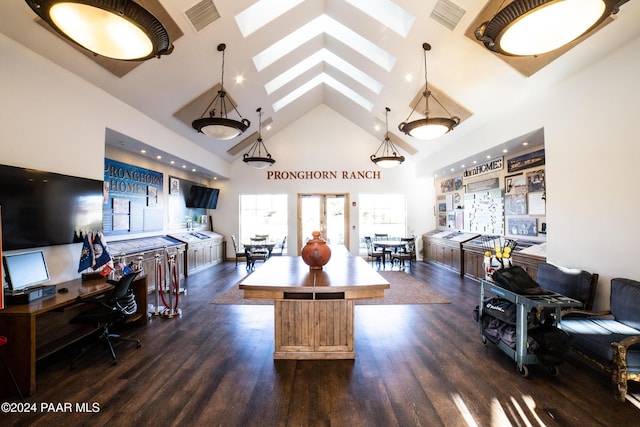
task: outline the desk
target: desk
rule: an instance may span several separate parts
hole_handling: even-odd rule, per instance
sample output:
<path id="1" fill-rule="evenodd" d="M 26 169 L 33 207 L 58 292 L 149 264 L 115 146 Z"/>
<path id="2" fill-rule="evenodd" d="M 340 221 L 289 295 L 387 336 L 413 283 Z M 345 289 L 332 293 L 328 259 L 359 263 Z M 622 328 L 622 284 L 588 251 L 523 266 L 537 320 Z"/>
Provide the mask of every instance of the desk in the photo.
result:
<path id="1" fill-rule="evenodd" d="M 91 296 L 96 297 L 110 292 L 113 288 L 102 279 L 83 281 L 78 279 L 69 282 L 58 284 L 57 288 L 68 288 L 68 293 L 57 293 L 53 296 L 23 305 L 7 306 L 4 310 L 0 310 L 0 333 L 8 338 L 8 343 L 4 349 L 7 361 L 23 394 L 32 396 L 36 387 L 36 362 L 50 355 L 64 347 L 94 332 L 97 329 L 81 325 L 69 325 L 69 320 L 80 312 L 86 309 L 89 305 L 76 302 L 77 297 L 85 298 Z M 147 324 L 147 276 L 138 276 L 132 285 L 138 307 L 138 315 L 133 318 L 136 324 Z M 0 395 L 8 395 L 15 393 L 5 369 L 0 369 Z"/>
<path id="2" fill-rule="evenodd" d="M 260 268 L 245 278 L 239 286 L 244 292 L 244 297 L 250 299 L 265 299 L 274 300 L 275 344 L 274 359 L 354 359 L 354 299 L 380 298 L 384 297 L 384 290 L 389 288 L 389 283 L 375 271 L 360 257 L 352 257 L 343 246 L 332 246 L 332 257 L 322 270 L 310 270 L 301 257 L 284 256 L 271 258 Z"/>

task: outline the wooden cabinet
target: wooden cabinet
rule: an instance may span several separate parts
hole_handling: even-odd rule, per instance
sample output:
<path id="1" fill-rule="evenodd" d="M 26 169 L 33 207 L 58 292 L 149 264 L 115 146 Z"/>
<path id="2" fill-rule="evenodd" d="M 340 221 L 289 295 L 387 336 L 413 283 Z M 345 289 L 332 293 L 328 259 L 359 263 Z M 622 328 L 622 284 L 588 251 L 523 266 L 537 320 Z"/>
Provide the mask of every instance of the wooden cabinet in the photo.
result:
<path id="1" fill-rule="evenodd" d="M 219 263 L 223 261 L 223 236 L 217 233 L 204 231 L 206 232 L 191 232 L 172 235 L 172 237 L 186 243 L 186 251 L 183 263 L 186 276 L 203 270 Z"/>
<path id="2" fill-rule="evenodd" d="M 274 359 L 349 359 L 355 357 L 353 332 L 354 328 L 354 300 L 275 300 L 275 340 Z"/>
<path id="3" fill-rule="evenodd" d="M 484 253 L 486 249 L 483 245 L 483 240 L 488 236 L 480 236 L 472 240 L 465 242 L 462 246 L 464 261 L 464 275 L 475 280 L 480 280 L 485 278 L 484 263 Z M 536 243 L 523 241 L 518 243 L 512 257 L 512 263 L 521 267 L 535 280 L 537 276 L 537 267 L 540 262 L 546 262 L 546 257 L 537 255 L 533 255 L 522 252 Z"/>
<path id="4" fill-rule="evenodd" d="M 462 275 L 464 271 L 464 258 L 462 248 L 463 243 L 478 236 L 477 234 L 459 232 L 443 231 L 434 231 L 423 235 L 423 258 L 426 262 L 430 262 L 447 268 L 457 272 Z"/>

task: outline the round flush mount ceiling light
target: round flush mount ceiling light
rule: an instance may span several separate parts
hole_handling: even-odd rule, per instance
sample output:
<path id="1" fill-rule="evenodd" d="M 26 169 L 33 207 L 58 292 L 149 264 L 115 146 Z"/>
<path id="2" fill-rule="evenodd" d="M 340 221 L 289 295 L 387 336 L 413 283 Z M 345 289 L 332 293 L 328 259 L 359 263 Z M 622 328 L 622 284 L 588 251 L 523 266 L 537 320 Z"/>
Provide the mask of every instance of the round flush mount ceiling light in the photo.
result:
<path id="1" fill-rule="evenodd" d="M 25 0 L 34 12 L 62 36 L 97 55 L 119 60 L 145 60 L 170 54 L 173 48 L 166 29 L 154 15 L 132 0 Z"/>
<path id="2" fill-rule="evenodd" d="M 620 5 L 629 0 L 514 0 L 497 13 L 491 20 L 483 23 L 475 31 L 476 38 L 484 44 L 488 49 L 501 54 L 512 56 L 531 56 L 546 53 L 562 47 L 589 32 L 602 23 L 609 16 L 618 12 Z"/>

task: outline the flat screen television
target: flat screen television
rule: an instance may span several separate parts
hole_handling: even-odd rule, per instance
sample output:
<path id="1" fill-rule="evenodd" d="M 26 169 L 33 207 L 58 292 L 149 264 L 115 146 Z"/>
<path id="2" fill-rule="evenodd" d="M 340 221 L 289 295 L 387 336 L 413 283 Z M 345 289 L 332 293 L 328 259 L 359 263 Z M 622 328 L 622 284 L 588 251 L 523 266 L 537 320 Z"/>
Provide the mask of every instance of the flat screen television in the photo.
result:
<path id="1" fill-rule="evenodd" d="M 219 195 L 219 189 L 212 188 L 196 185 L 192 185 L 186 200 L 186 207 L 191 208 L 195 208 L 216 209 Z"/>
<path id="2" fill-rule="evenodd" d="M 102 231 L 103 181 L 76 177 L 24 168 L 0 165 L 0 205 L 2 209 L 2 245 L 4 251 L 16 250 L 82 242 L 81 231 Z"/>
<path id="3" fill-rule="evenodd" d="M 12 254 L 3 256 L 4 270 L 6 280 L 10 290 L 15 292 L 41 285 L 50 279 L 46 262 L 43 250 Z"/>

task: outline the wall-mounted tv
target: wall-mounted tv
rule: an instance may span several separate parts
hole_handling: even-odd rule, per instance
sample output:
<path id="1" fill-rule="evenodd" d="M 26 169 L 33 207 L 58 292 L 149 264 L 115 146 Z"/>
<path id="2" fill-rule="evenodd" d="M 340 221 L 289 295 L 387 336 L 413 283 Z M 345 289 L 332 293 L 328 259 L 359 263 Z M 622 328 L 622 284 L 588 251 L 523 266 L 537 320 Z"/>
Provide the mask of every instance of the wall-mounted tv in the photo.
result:
<path id="1" fill-rule="evenodd" d="M 212 188 L 196 185 L 192 185 L 189 191 L 189 193 L 186 199 L 186 207 L 191 208 L 195 208 L 216 209 L 219 195 L 219 189 Z"/>
<path id="2" fill-rule="evenodd" d="M 2 246 L 4 251 L 68 244 L 82 241 L 81 232 L 93 230 L 102 232 L 103 181 L 76 177 L 53 173 L 4 165 L 0 165 L 0 205 L 2 209 Z"/>

